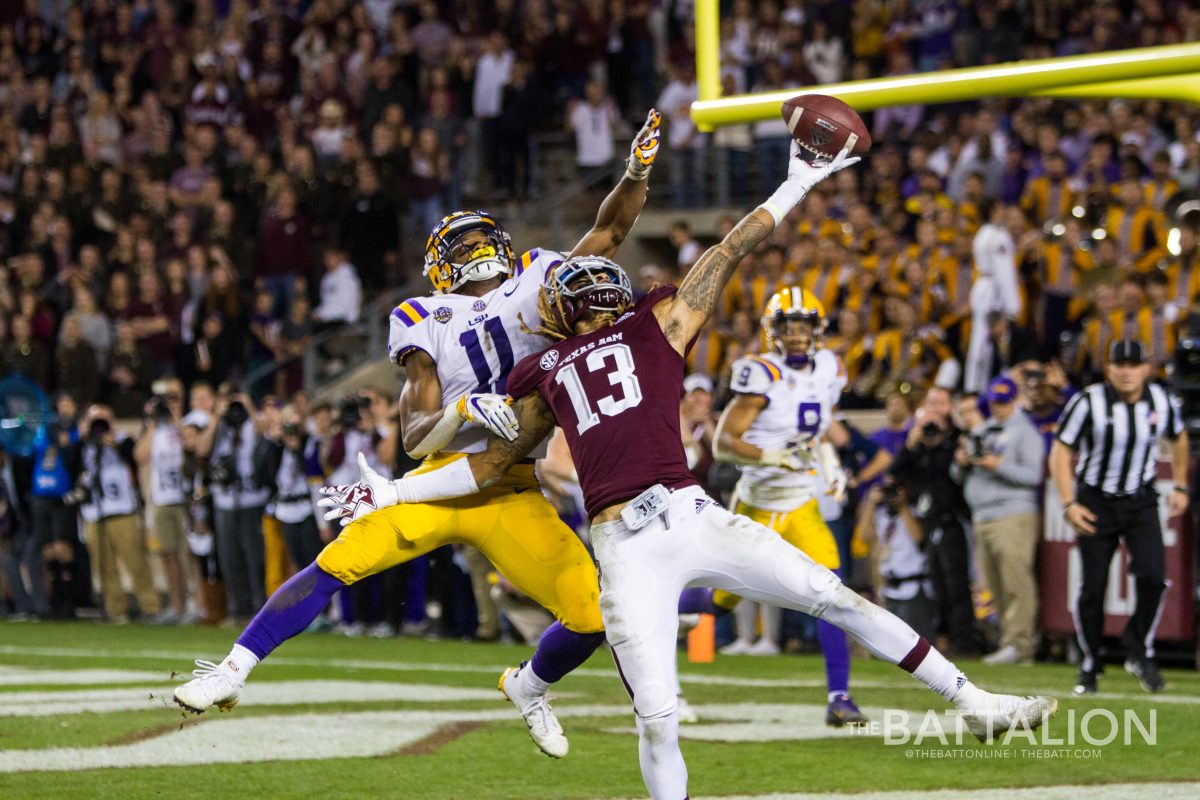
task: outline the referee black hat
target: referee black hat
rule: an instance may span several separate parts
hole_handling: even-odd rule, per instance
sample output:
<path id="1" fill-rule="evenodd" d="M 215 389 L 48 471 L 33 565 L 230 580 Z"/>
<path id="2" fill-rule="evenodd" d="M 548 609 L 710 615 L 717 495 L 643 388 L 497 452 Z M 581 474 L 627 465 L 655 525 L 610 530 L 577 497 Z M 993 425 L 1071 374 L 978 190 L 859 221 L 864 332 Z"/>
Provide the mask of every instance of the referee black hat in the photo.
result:
<path id="1" fill-rule="evenodd" d="M 1130 338 L 1124 338 L 1111 342 L 1109 354 L 1109 362 L 1115 364 L 1128 364 L 1139 365 L 1145 363 L 1144 350 L 1140 342 Z"/>

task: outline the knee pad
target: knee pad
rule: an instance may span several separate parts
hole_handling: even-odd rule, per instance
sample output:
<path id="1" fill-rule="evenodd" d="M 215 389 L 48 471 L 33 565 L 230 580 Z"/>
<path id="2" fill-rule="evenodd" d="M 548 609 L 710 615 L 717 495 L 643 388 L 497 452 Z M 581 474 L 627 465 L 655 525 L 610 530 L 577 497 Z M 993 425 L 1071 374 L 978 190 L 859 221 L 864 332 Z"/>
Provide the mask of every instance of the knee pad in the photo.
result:
<path id="1" fill-rule="evenodd" d="M 633 701 L 636 715 L 648 726 L 655 722 L 660 721 L 675 714 L 677 709 L 676 695 L 673 688 L 664 683 L 657 681 L 643 683 L 636 688 Z"/>
<path id="2" fill-rule="evenodd" d="M 600 608 L 598 588 L 579 587 L 570 591 L 568 595 L 560 598 L 558 613 L 560 622 L 568 629 L 574 632 L 584 634 L 603 633 L 604 626 Z"/>

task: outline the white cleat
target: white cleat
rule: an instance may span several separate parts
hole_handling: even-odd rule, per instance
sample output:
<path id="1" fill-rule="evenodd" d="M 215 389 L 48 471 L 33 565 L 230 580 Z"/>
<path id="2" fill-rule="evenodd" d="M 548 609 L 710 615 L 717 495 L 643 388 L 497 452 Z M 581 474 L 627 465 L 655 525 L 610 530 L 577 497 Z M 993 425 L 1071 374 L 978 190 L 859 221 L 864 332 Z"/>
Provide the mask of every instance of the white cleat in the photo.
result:
<path id="1" fill-rule="evenodd" d="M 680 723 L 685 724 L 697 724 L 700 720 L 699 715 L 686 699 L 683 695 L 677 695 L 677 716 Z"/>
<path id="2" fill-rule="evenodd" d="M 222 711 L 229 711 L 239 702 L 244 681 L 228 659 L 218 665 L 208 661 L 197 659 L 194 663 L 198 666 L 193 672 L 194 678 L 174 690 L 174 698 L 177 704 L 189 711 L 200 713 L 215 705 Z"/>
<path id="3" fill-rule="evenodd" d="M 739 638 L 733 642 L 719 649 L 719 653 L 723 655 L 744 655 L 750 652 L 754 646 L 752 642 Z"/>
<path id="4" fill-rule="evenodd" d="M 569 744 L 561 726 L 551 708 L 546 694 L 526 691 L 520 672 L 526 665 L 520 667 L 506 669 L 499 679 L 498 687 L 502 694 L 516 706 L 526 722 L 530 736 L 543 753 L 554 758 L 561 758 L 568 754 Z"/>
<path id="5" fill-rule="evenodd" d="M 779 645 L 769 639 L 762 637 L 744 653 L 747 655 L 754 656 L 772 656 L 779 655 L 781 652 Z"/>
<path id="6" fill-rule="evenodd" d="M 1037 729 L 1050 717 L 1057 713 L 1058 701 L 1051 697 L 1000 695 L 984 692 L 980 707 L 959 709 L 968 730 L 981 742 L 988 742 L 1007 731 L 1015 729 Z"/>

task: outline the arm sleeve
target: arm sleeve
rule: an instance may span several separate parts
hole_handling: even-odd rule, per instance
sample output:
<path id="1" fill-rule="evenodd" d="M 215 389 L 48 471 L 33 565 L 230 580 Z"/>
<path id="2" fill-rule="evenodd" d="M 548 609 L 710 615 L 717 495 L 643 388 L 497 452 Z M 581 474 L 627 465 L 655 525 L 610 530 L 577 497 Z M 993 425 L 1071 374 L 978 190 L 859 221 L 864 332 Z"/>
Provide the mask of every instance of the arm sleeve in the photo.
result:
<path id="1" fill-rule="evenodd" d="M 1056 433 L 1056 439 L 1073 450 L 1077 448 L 1081 436 L 1090 417 L 1090 403 L 1086 392 L 1079 392 L 1069 401 L 1060 419 Z"/>
<path id="2" fill-rule="evenodd" d="M 777 367 L 764 359 L 757 357 L 743 357 L 734 362 L 731 369 L 731 391 L 741 394 L 767 395 L 778 378 L 779 371 Z"/>

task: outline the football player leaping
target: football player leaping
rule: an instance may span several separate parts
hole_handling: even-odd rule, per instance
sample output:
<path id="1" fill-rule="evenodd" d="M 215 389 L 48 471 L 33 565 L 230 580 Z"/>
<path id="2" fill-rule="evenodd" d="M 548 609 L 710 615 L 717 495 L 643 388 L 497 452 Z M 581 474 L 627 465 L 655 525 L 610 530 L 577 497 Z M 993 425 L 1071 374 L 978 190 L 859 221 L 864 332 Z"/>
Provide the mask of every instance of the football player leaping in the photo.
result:
<path id="1" fill-rule="evenodd" d="M 480 549 L 506 578 L 554 614 L 558 621 L 544 633 L 530 662 L 500 676 L 500 690 L 518 707 L 536 744 L 549 756 L 563 757 L 569 745 L 546 700 L 547 687 L 586 660 L 604 639 L 596 571 L 587 550 L 543 496 L 534 473 L 534 458 L 544 453 L 544 442 L 508 470 L 497 484 L 459 501 L 393 507 L 350 524 L 312 563 L 284 584 L 245 629 L 229 655 L 217 665 L 197 660 L 196 678 L 174 690 L 177 703 L 198 713 L 214 705 L 226 710 L 236 704 L 249 671 L 284 641 L 303 631 L 341 588 L 454 541 Z M 406 370 L 407 381 L 399 401 L 405 450 L 413 457 L 426 457 L 417 474 L 432 471 L 485 448 L 489 433 L 511 440 L 517 435 L 517 420 L 503 395 L 510 370 L 521 359 L 544 348 L 548 341 L 528 328 L 537 326 L 539 294 L 548 272 L 565 258 L 549 249 L 531 249 L 516 260 L 506 231 L 485 212 L 457 212 L 442 219 L 429 235 L 424 267 L 437 292 L 432 296 L 407 300 L 393 311 L 388 355 Z M 659 146 L 660 114 L 652 109 L 633 144 L 625 176 L 600 207 L 594 227 L 577 244 L 571 254 L 613 255 L 645 204 L 648 176 Z M 379 505 L 369 489 L 354 496 L 358 517 Z"/>
<path id="2" fill-rule="evenodd" d="M 799 161 L 795 144 L 787 182 L 696 263 L 679 287 L 658 287 L 635 305 L 627 273 L 609 259 L 586 256 L 570 259 L 552 272 L 542 299 L 542 328 L 561 342 L 518 363 L 508 381 L 521 431 L 515 441 L 491 437 L 485 450 L 426 474 L 390 482 L 366 467 L 358 487 L 386 504 L 467 495 L 494 484 L 559 422 L 568 441 L 592 522 L 591 537 L 601 575 L 601 606 L 609 642 L 636 712 L 642 775 L 654 800 L 686 800 L 687 769 L 679 747 L 676 699 L 672 690 L 680 592 L 688 585 L 717 586 L 754 599 L 798 609 L 841 626 L 875 655 L 899 666 L 959 708 L 968 729 L 983 739 L 1022 724 L 1037 728 L 1058 706 L 1052 699 L 994 695 L 979 688 L 899 618 L 853 593 L 833 574 L 766 527 L 719 507 L 692 478 L 681 442 L 678 407 L 688 347 L 715 309 L 737 263 L 765 238 L 815 183 L 854 161 L 844 151 L 830 163 L 808 165 Z M 341 513 L 357 513 L 347 498 L 358 492 L 342 490 L 320 502 Z"/>
<path id="3" fill-rule="evenodd" d="M 838 547 L 833 535 L 820 515 L 816 494 L 821 488 L 815 469 L 820 468 L 829 491 L 840 502 L 845 495 L 846 475 L 831 444 L 822 441 L 845 384 L 845 373 L 834 353 L 821 348 L 820 339 L 825 327 L 825 314 L 820 300 L 797 285 L 776 293 L 770 300 L 761 321 L 772 350 L 740 359 L 733 366 L 731 388 L 736 395 L 721 415 L 716 431 L 714 457 L 744 466 L 737 487 L 734 511 L 776 531 L 783 539 L 841 577 Z M 850 651 L 845 632 L 825 619 L 817 619 L 818 639 L 825 659 L 828 697 L 826 723 L 836 727 L 867 722 L 849 695 Z M 712 599 L 717 608 L 732 608 L 740 598 L 718 589 Z"/>

